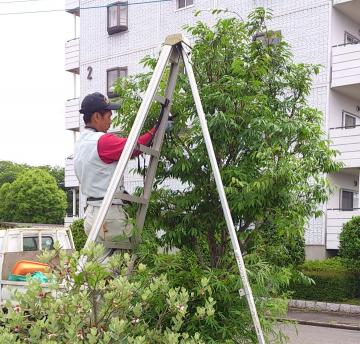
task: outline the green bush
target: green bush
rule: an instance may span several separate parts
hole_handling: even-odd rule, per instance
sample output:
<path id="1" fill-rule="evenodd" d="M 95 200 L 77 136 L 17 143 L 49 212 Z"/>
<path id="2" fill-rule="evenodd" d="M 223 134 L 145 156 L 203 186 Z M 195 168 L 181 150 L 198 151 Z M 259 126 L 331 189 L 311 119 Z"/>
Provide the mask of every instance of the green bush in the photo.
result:
<path id="1" fill-rule="evenodd" d="M 304 230 L 298 230 L 290 235 L 287 231 L 283 231 L 273 225 L 267 225 L 260 229 L 254 241 L 253 247 L 251 251 L 253 251 L 262 256 L 264 260 L 277 266 L 291 266 L 289 265 L 297 266 L 305 262 L 305 247 Z"/>
<path id="2" fill-rule="evenodd" d="M 0 334 L 0 343 L 24 342 L 45 344 L 68 343 L 129 343 L 194 344 L 207 343 L 212 344 L 257 343 L 256 337 L 246 299 L 239 296 L 239 290 L 242 286 L 235 265 L 232 270 L 202 269 L 193 253 L 185 251 L 170 255 L 151 254 L 146 257 L 147 264 L 140 263 L 144 257 L 141 252 L 132 274 L 127 274 L 130 258 L 128 254 L 112 256 L 108 262 L 101 264 L 98 258 L 104 253 L 100 245 L 81 251 L 89 257 L 80 270 L 77 269 L 80 253 L 76 251 L 71 258 L 60 255 L 60 268 L 55 268 L 49 276 L 51 292 L 47 293 L 36 280 L 32 280 L 25 294 L 15 293 L 16 304 L 7 302 L 7 312 L 0 310 L 0 320 L 2 327 Z M 254 255 L 245 258 L 261 322 L 266 338 L 272 337 L 278 343 L 285 343 L 284 337 L 281 332 L 275 331 L 278 317 L 284 317 L 287 309 L 287 300 L 269 297 L 279 294 L 279 289 L 288 282 L 289 270 L 273 268 L 260 260 Z M 54 252 L 45 251 L 42 261 L 49 261 L 54 256 Z"/>
<path id="3" fill-rule="evenodd" d="M 315 284 L 306 286 L 299 283 L 291 285 L 291 289 L 294 291 L 293 298 L 298 299 L 302 299 L 333 302 L 342 302 L 351 299 L 356 299 L 360 298 L 360 273 L 350 269 L 344 265 L 343 260 L 337 257 L 338 258 L 331 258 L 321 261 L 307 261 L 299 267 L 300 271 L 314 280 Z"/>
<path id="4" fill-rule="evenodd" d="M 340 234 L 340 240 L 339 255 L 344 258 L 348 266 L 355 266 L 359 267 L 360 263 L 360 216 L 354 217 L 343 226 L 343 230 Z"/>
<path id="5" fill-rule="evenodd" d="M 84 227 L 84 219 L 76 219 L 70 226 L 70 228 L 72 232 L 75 248 L 79 252 L 84 246 L 87 239 L 87 235 L 85 234 Z"/>

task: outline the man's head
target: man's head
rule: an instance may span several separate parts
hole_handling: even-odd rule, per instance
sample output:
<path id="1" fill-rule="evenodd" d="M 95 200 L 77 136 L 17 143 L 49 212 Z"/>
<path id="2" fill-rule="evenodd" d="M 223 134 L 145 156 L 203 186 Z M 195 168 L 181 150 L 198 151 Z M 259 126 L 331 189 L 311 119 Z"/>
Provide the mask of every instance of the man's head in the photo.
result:
<path id="1" fill-rule="evenodd" d="M 111 120 L 112 110 L 116 110 L 120 108 L 120 104 L 110 103 L 108 99 L 105 96 L 98 92 L 94 92 L 96 93 L 89 94 L 82 100 L 81 106 L 80 113 L 83 114 L 83 119 L 85 124 L 99 131 L 106 132 L 109 128 L 111 124 Z"/>

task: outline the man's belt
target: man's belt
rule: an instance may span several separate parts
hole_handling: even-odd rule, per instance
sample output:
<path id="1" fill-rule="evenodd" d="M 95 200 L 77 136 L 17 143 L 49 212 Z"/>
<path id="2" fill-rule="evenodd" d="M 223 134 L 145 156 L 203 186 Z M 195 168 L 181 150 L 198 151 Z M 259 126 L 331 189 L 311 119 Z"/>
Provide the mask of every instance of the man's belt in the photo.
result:
<path id="1" fill-rule="evenodd" d="M 132 204 L 131 203 L 131 202 L 119 199 L 113 199 L 112 204 L 113 205 Z M 88 196 L 87 201 L 91 202 L 94 201 L 103 201 L 104 197 L 96 198 L 98 197 L 89 197 Z"/>

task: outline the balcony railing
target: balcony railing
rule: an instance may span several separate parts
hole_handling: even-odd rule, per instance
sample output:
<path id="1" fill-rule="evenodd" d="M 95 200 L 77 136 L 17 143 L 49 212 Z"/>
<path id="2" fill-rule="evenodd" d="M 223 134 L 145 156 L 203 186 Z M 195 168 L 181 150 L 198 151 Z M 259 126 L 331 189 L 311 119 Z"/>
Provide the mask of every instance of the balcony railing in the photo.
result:
<path id="1" fill-rule="evenodd" d="M 344 211 L 340 209 L 328 209 L 326 213 L 327 222 L 326 225 L 326 249 L 339 249 L 339 236 L 342 230 L 344 224 L 350 220 L 354 216 L 360 216 L 360 209 L 357 208 L 351 211 Z"/>
<path id="2" fill-rule="evenodd" d="M 74 14 L 78 16 L 80 15 L 80 1 L 78 0 L 65 0 L 65 11 L 68 11 L 66 12 Z"/>
<path id="3" fill-rule="evenodd" d="M 343 127 L 333 128 L 329 130 L 329 138 L 331 141 L 330 147 L 340 152 L 339 153 L 336 158 L 336 161 L 342 162 L 345 168 L 360 167 L 360 126 L 356 126 L 351 128 L 347 127 Z"/>
<path id="4" fill-rule="evenodd" d="M 71 188 L 74 187 L 79 187 L 79 183 L 77 178 L 75 174 L 74 167 L 74 162 L 73 158 L 67 158 L 65 161 L 65 187 Z"/>
<path id="5" fill-rule="evenodd" d="M 79 131 L 80 125 L 79 104 L 79 98 L 73 98 L 75 99 L 70 99 L 66 101 L 65 108 L 65 129 L 70 130 Z"/>
<path id="6" fill-rule="evenodd" d="M 333 6 L 347 16 L 357 23 L 360 23 L 360 0 L 333 0 Z"/>
<path id="7" fill-rule="evenodd" d="M 347 95 L 356 99 L 360 99 L 360 44 L 347 44 L 345 45 L 340 45 L 332 47 L 332 72 L 331 87 L 337 89 L 341 91 Z"/>
<path id="8" fill-rule="evenodd" d="M 80 47 L 79 38 L 75 38 L 71 40 L 70 40 L 65 43 L 65 70 L 71 72 L 78 74 L 79 74 L 80 58 Z"/>

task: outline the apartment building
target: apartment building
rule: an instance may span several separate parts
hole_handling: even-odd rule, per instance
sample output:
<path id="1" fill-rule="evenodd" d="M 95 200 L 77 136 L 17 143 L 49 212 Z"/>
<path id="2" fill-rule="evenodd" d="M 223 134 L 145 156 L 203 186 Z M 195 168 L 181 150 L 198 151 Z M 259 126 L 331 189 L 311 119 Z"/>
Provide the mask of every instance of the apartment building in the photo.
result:
<path id="1" fill-rule="evenodd" d="M 167 0 L 163 1 L 133 0 L 126 2 L 91 0 L 66 0 L 66 11 L 74 17 L 74 28 L 80 23 L 80 37 L 66 42 L 65 49 L 65 70 L 74 74 L 74 99 L 66 100 L 65 129 L 74 131 L 74 140 L 83 125 L 78 109 L 82 98 L 90 92 L 99 91 L 113 98 L 112 85 L 117 78 L 140 72 L 142 68 L 139 62 L 144 55 L 156 55 L 165 37 L 169 34 L 182 31 L 183 24 L 192 24 L 199 19 L 212 23 L 216 19 L 209 11 L 205 11 L 196 19 L 193 14 L 195 10 L 206 10 L 217 8 L 227 8 L 238 13 L 244 17 L 254 8 L 260 6 L 273 9 L 272 29 L 280 30 L 285 40 L 291 44 L 296 61 L 322 64 L 321 74 L 315 76 L 309 103 L 324 112 L 324 127 L 332 141 L 332 147 L 338 150 L 341 154 L 336 158 L 344 164 L 342 171 L 328 176 L 333 188 L 333 193 L 327 204 L 323 206 L 324 216 L 310 221 L 306 234 L 307 254 L 308 258 L 323 258 L 334 253 L 338 249 L 340 232 L 343 224 L 355 215 L 360 215 L 358 195 L 360 179 L 360 9 L 360 0 L 193 0 Z M 84 203 L 81 194 L 81 189 L 74 174 L 73 162 L 70 157 L 66 162 L 65 186 L 73 189 L 73 212 L 65 221 L 70 222 L 75 216 L 82 216 Z M 141 183 L 141 177 L 135 180 L 127 175 L 124 180 L 129 191 Z M 75 90 L 80 82 L 80 94 Z"/>

